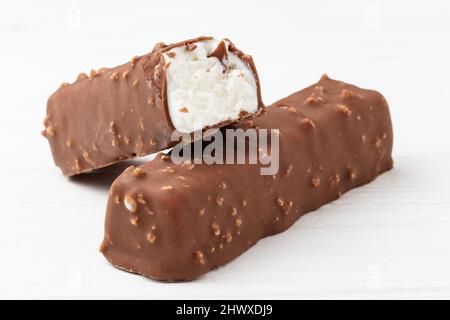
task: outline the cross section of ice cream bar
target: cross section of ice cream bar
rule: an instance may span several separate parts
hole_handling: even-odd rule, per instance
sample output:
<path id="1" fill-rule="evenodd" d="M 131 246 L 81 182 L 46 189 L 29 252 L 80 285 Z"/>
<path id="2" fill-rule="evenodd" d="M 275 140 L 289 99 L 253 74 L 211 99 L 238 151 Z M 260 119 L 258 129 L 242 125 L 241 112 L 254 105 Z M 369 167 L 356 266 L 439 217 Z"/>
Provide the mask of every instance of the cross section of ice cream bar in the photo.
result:
<path id="1" fill-rule="evenodd" d="M 217 40 L 210 37 L 200 37 L 170 45 L 158 43 L 152 51 L 146 55 L 134 57 L 129 63 L 113 68 L 103 68 L 91 71 L 90 75 L 80 74 L 75 82 L 71 84 L 65 83 L 49 98 L 43 134 L 49 141 L 56 165 L 60 167 L 67 177 L 110 165 L 124 159 L 147 155 L 171 147 L 177 143 L 171 138 L 174 131 L 189 133 L 208 128 L 218 128 L 236 121 L 251 117 L 264 108 L 261 97 L 259 80 L 252 58 L 236 48 L 230 40 Z"/>
<path id="2" fill-rule="evenodd" d="M 239 119 L 241 115 L 255 113 L 258 109 L 258 89 L 256 75 L 234 49 L 232 44 L 227 40 L 220 40 L 211 39 L 192 44 L 187 47 L 176 47 L 163 54 L 167 65 L 166 74 L 168 110 L 173 126 L 180 132 L 192 132 L 227 121 Z"/>

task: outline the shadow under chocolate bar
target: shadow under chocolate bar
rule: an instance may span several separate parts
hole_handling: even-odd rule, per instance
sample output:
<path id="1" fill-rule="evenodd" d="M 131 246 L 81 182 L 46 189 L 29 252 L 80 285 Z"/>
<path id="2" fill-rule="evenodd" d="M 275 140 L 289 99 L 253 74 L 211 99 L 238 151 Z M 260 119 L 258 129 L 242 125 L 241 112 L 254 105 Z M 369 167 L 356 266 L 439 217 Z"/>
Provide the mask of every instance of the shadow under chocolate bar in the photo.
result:
<path id="1" fill-rule="evenodd" d="M 175 131 L 191 133 L 211 128 L 221 127 L 240 119 L 245 119 L 254 115 L 264 108 L 261 98 L 258 75 L 252 58 L 238 49 L 228 40 L 216 40 L 210 37 L 201 37 L 169 45 L 158 43 L 150 54 L 133 58 L 129 63 L 110 69 L 91 70 L 90 76 L 81 73 L 73 84 L 64 83 L 48 100 L 45 129 L 42 133 L 49 141 L 55 163 L 67 177 L 101 168 L 125 159 L 146 155 L 169 148 L 178 142 L 171 139 L 171 134 Z"/>
<path id="2" fill-rule="evenodd" d="M 279 171 L 273 175 L 260 175 L 261 165 L 219 165 L 195 164 L 187 162 L 177 165 L 173 163 L 170 155 L 159 154 L 155 159 L 141 166 L 128 168 L 112 185 L 108 202 L 105 225 L 105 235 L 100 250 L 113 265 L 121 269 L 159 280 L 172 281 L 193 279 L 234 259 L 254 245 L 262 238 L 282 232 L 296 222 L 300 216 L 338 198 L 347 191 L 371 181 L 383 172 L 393 167 L 392 157 L 393 133 L 388 105 L 383 96 L 375 91 L 363 89 L 323 76 L 318 83 L 276 102 L 257 118 L 243 121 L 232 126 L 236 129 L 279 129 Z"/>

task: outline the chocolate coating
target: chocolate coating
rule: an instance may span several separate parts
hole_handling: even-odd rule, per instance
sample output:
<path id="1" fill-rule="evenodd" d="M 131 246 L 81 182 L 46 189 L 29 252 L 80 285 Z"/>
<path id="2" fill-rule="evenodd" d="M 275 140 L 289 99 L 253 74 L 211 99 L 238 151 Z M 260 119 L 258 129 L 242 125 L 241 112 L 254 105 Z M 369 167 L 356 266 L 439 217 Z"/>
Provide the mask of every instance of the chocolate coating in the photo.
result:
<path id="1" fill-rule="evenodd" d="M 174 130 L 168 111 L 166 92 L 166 71 L 167 65 L 163 57 L 164 53 L 176 47 L 186 47 L 186 50 L 191 50 L 196 42 L 213 39 L 210 37 L 201 37 L 169 45 L 158 43 L 150 54 L 133 58 L 129 63 L 113 68 L 103 68 L 97 71 L 92 70 L 90 75 L 81 74 L 73 84 L 64 84 L 49 98 L 47 106 L 47 116 L 44 122 L 45 129 L 42 133 L 49 141 L 55 163 L 67 177 L 107 166 L 122 160 L 150 154 L 173 146 L 176 142 L 171 141 L 171 135 Z M 258 95 L 258 108 L 263 110 L 259 80 L 252 58 L 238 50 L 234 45 L 230 45 L 230 50 L 234 50 L 253 72 L 256 80 Z M 232 121 L 224 121 L 212 127 L 222 127 Z M 252 114 L 242 113 L 240 119 L 250 118 Z"/>
<path id="2" fill-rule="evenodd" d="M 260 165 L 196 165 L 190 164 L 174 165 L 168 155 L 158 155 L 156 159 L 137 168 L 129 167 L 112 185 L 106 215 L 104 240 L 100 250 L 113 265 L 124 270 L 160 280 L 171 281 L 193 279 L 234 259 L 254 245 L 262 238 L 282 232 L 296 222 L 300 216 L 340 197 L 344 192 L 373 180 L 381 173 L 392 168 L 393 162 L 391 157 L 393 141 L 391 121 L 387 102 L 381 94 L 375 91 L 363 89 L 324 77 L 316 84 L 274 103 L 262 116 L 236 124 L 234 128 L 280 129 L 280 169 L 275 176 L 260 175 Z"/>

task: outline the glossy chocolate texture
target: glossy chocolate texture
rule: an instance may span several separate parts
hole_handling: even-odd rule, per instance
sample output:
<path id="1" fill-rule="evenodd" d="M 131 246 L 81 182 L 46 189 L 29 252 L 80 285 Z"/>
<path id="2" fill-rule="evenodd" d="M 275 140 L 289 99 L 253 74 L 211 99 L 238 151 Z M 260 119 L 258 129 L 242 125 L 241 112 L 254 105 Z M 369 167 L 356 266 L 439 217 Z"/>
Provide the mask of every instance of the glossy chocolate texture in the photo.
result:
<path id="1" fill-rule="evenodd" d="M 106 216 L 104 241 L 99 249 L 113 265 L 121 269 L 159 280 L 170 281 L 194 279 L 233 260 L 257 243 L 262 238 L 282 232 L 290 227 L 303 215 L 339 198 L 348 190 L 366 184 L 393 167 L 392 157 L 393 133 L 388 105 L 383 96 L 375 91 L 363 89 L 323 76 L 320 81 L 273 104 L 260 117 L 235 124 L 234 128 L 279 129 L 280 155 L 280 169 L 276 175 L 265 176 L 260 174 L 260 165 L 214 165 L 185 163 L 181 165 L 173 164 L 169 155 L 160 154 L 153 160 L 137 168 L 129 167 L 111 186 Z M 292 243 L 292 254 L 297 254 Z"/>
<path id="2" fill-rule="evenodd" d="M 201 37 L 169 45 L 158 43 L 150 54 L 134 58 L 126 64 L 113 68 L 103 68 L 91 71 L 90 75 L 80 74 L 75 82 L 71 84 L 65 83 L 49 98 L 47 106 L 47 115 L 44 123 L 45 129 L 42 133 L 49 141 L 55 164 L 60 167 L 64 175 L 71 176 L 107 166 L 122 160 L 151 154 L 173 146 L 177 142 L 171 141 L 171 135 L 174 129 L 168 113 L 166 90 L 166 70 L 168 66 L 164 59 L 164 53 L 176 47 L 185 47 L 188 51 L 200 41 L 209 41 L 212 37 Z M 259 79 L 251 56 L 244 54 L 231 43 L 229 49 L 238 55 L 253 73 L 257 84 L 258 105 L 259 111 L 264 108 L 261 98 Z M 232 121 L 223 121 L 211 127 L 223 127 Z M 251 118 L 253 114 L 241 114 L 240 119 Z"/>

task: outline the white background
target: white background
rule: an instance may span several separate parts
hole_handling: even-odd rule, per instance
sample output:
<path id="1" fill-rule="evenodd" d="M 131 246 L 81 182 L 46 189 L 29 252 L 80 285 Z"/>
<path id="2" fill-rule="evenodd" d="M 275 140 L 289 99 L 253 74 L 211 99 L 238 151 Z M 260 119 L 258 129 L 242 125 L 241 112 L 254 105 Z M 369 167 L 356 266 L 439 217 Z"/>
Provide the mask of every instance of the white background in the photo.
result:
<path id="1" fill-rule="evenodd" d="M 450 298 L 450 104 L 450 7 L 448 1 L 256 1 L 95 1 L 0 1 L 0 135 L 1 139 L 0 210 L 0 298 L 308 298 Z M 193 282 L 170 284 L 160 283 L 117 270 L 108 264 L 98 250 L 103 234 L 103 224 L 108 188 L 123 166 L 75 179 L 64 178 L 53 164 L 48 144 L 40 135 L 48 96 L 64 81 L 73 81 L 79 72 L 123 63 L 135 55 L 146 53 L 159 41 L 174 42 L 199 35 L 228 37 L 244 50 L 254 56 L 261 77 L 263 97 L 267 104 L 314 83 L 324 71 L 334 78 L 381 91 L 390 103 L 395 133 L 394 170 L 379 177 L 375 182 L 346 194 L 340 199 L 304 217 L 285 233 L 264 240 L 233 262 Z"/>

